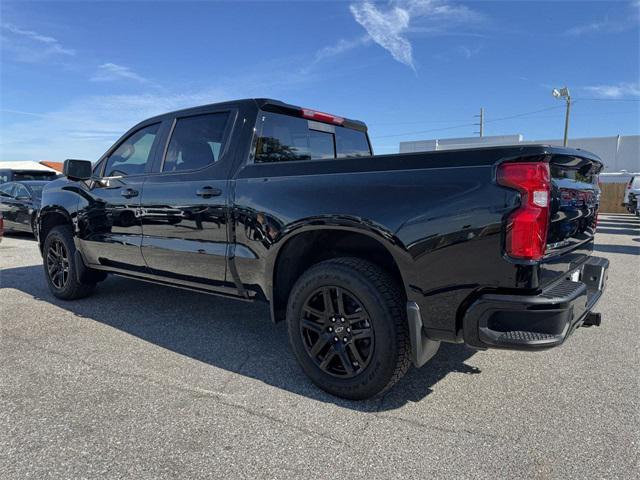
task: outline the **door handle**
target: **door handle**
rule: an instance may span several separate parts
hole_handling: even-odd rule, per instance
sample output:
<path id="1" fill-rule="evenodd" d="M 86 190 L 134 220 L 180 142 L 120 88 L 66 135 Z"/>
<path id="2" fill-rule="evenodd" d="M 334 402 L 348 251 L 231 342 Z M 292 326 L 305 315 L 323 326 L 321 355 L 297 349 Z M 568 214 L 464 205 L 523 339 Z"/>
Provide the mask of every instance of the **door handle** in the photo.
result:
<path id="1" fill-rule="evenodd" d="M 196 195 L 204 198 L 208 198 L 212 197 L 219 196 L 222 194 L 222 190 L 218 188 L 214 188 L 209 186 L 206 186 L 201 188 L 196 191 Z"/>
<path id="2" fill-rule="evenodd" d="M 121 191 L 121 195 L 126 198 L 130 198 L 138 196 L 139 192 L 135 190 L 130 188 L 127 188 Z"/>

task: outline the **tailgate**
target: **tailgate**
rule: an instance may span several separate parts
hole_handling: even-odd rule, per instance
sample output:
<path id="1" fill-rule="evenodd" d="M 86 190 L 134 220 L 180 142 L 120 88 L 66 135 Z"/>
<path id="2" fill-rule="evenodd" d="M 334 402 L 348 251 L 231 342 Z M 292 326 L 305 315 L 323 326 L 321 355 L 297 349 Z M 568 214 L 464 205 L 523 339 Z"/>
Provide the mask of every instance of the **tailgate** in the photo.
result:
<path id="1" fill-rule="evenodd" d="M 594 156 L 586 152 L 572 151 L 572 154 L 556 154 L 551 157 L 550 170 L 552 182 L 550 208 L 550 220 L 545 258 L 542 263 L 541 283 L 546 284 L 582 264 L 592 252 L 600 197 L 600 190 L 598 184 L 598 174 L 602 168 L 602 163 Z"/>

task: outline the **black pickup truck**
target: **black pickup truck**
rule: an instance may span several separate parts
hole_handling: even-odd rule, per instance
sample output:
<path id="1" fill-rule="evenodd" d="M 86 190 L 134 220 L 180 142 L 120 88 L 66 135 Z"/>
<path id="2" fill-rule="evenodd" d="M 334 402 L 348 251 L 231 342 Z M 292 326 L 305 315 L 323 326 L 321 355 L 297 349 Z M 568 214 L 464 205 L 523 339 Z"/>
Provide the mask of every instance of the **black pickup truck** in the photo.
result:
<path id="1" fill-rule="evenodd" d="M 71 300 L 89 295 L 108 273 L 245 300 L 269 302 L 273 322 L 286 320 L 292 349 L 303 369 L 316 384 L 335 395 L 355 399 L 367 398 L 389 389 L 413 364 L 420 367 L 434 355 L 441 341 L 463 343 L 478 349 L 540 350 L 559 345 L 579 326 L 599 325 L 600 315 L 591 311 L 606 283 L 608 261 L 592 255 L 599 200 L 598 174 L 603 166 L 596 156 L 585 151 L 539 145 L 527 145 L 373 156 L 365 123 L 266 99 L 248 99 L 193 108 L 150 118 L 131 129 L 95 163 L 67 159 L 63 178 L 50 183 L 43 193 L 38 229 L 46 279 L 54 296 Z"/>

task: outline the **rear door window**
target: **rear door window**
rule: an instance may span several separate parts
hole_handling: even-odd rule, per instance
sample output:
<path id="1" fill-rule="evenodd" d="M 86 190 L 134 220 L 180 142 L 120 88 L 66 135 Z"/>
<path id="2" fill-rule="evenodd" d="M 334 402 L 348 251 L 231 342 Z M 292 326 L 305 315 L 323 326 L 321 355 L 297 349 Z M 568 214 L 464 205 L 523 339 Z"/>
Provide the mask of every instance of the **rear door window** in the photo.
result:
<path id="1" fill-rule="evenodd" d="M 216 113 L 204 114 L 177 119 L 167 151 L 162 170 L 164 172 L 173 172 L 199 169 L 217 162 L 224 150 L 225 134 L 231 112 L 218 112 Z"/>
<path id="2" fill-rule="evenodd" d="M 255 159 L 257 163 L 341 158 L 355 156 L 370 155 L 367 138 L 364 132 L 305 119 L 271 112 L 261 112 L 256 127 L 256 144 Z"/>

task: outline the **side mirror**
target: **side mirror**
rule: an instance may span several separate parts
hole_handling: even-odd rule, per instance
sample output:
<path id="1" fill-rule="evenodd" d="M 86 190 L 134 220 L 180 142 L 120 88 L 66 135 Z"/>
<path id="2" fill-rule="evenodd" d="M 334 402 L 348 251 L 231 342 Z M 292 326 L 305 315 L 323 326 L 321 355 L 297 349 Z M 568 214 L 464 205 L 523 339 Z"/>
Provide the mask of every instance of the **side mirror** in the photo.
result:
<path id="1" fill-rule="evenodd" d="M 89 180 L 92 176 L 92 172 L 93 166 L 92 162 L 86 160 L 82 160 L 68 159 L 64 161 L 63 168 L 63 175 L 72 180 Z"/>

